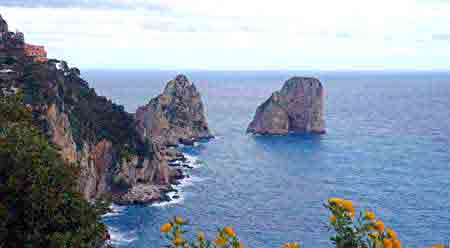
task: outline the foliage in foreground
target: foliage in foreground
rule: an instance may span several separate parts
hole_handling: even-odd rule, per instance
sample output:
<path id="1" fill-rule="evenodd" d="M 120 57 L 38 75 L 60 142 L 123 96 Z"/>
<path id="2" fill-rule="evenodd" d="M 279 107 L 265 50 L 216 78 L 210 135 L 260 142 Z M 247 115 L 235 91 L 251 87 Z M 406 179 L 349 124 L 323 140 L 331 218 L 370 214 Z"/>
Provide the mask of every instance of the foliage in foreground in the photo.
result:
<path id="1" fill-rule="evenodd" d="M 23 106 L 20 98 L 16 96 L 0 96 L 0 235 L 0 247 L 98 247 L 102 244 L 107 233 L 105 226 L 100 222 L 101 212 L 95 207 L 88 203 L 76 189 L 76 180 L 77 172 L 75 167 L 64 162 L 55 148 L 51 146 L 46 138 L 33 123 L 31 111 Z"/>
<path id="2" fill-rule="evenodd" d="M 386 227 L 383 221 L 377 218 L 374 212 L 368 211 L 361 212 L 358 217 L 352 201 L 339 198 L 330 198 L 325 206 L 331 213 L 330 220 L 330 225 L 336 234 L 330 238 L 335 248 L 402 248 L 402 244 L 398 237 L 398 234 L 392 229 Z M 185 227 L 189 223 L 180 217 L 176 217 L 169 222 L 163 225 L 160 230 L 167 242 L 166 248 L 244 248 L 243 244 L 237 236 L 234 230 L 230 227 L 219 229 L 214 241 L 207 240 L 203 232 L 198 232 L 196 239 L 192 240 L 185 239 L 186 232 Z M 299 248 L 300 244 L 296 243 L 286 243 L 282 248 Z M 444 245 L 435 245 L 430 248 L 450 248 Z"/>

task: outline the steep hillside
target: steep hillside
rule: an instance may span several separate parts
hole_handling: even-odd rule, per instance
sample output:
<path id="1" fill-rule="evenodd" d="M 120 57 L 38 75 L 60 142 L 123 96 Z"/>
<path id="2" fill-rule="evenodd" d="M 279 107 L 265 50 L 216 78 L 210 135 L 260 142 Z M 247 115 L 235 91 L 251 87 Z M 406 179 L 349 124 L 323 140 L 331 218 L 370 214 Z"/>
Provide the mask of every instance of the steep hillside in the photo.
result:
<path id="1" fill-rule="evenodd" d="M 170 182 L 181 176 L 180 172 L 169 168 L 165 160 L 160 153 L 160 146 L 152 141 L 150 136 L 144 139 L 139 138 L 132 115 L 124 111 L 123 106 L 115 104 L 106 98 L 97 95 L 94 89 L 90 88 L 87 82 L 80 77 L 80 71 L 76 68 L 69 68 L 64 61 L 51 60 L 47 63 L 17 62 L 9 65 L 3 64 L 2 68 L 8 68 L 9 72 L 0 74 L 0 85 L 2 89 L 8 89 L 24 92 L 24 102 L 32 109 L 34 119 L 38 121 L 39 125 L 52 142 L 60 148 L 60 152 L 64 159 L 70 162 L 78 164 L 81 169 L 79 180 L 79 189 L 87 199 L 94 199 L 105 194 L 110 195 L 119 202 L 124 202 L 122 196 L 127 195 L 125 202 L 134 202 L 133 196 L 126 194 L 135 186 L 143 184 L 150 185 L 146 192 L 140 194 L 151 194 L 145 198 L 145 202 L 157 201 L 163 197 L 162 191 L 170 190 Z M 139 203 L 143 196 L 137 196 Z"/>

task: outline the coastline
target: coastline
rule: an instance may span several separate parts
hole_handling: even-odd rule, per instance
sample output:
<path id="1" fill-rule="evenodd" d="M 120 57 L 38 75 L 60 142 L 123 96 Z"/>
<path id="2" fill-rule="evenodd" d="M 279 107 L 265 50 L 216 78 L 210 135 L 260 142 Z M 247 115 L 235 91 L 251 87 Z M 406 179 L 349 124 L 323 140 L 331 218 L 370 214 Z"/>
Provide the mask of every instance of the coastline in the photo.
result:
<path id="1" fill-rule="evenodd" d="M 125 214 L 129 206 L 141 206 L 153 208 L 163 208 L 183 203 L 185 199 L 183 195 L 183 188 L 193 185 L 193 183 L 201 180 L 189 174 L 190 170 L 201 168 L 203 163 L 194 155 L 184 152 L 182 158 L 172 161 L 174 164 L 170 166 L 183 170 L 183 178 L 177 180 L 168 186 L 171 189 L 161 192 L 161 198 L 147 203 L 133 203 L 121 204 L 113 201 L 109 207 L 109 211 L 102 216 L 103 221 L 108 220 L 113 220 Z M 107 224 L 109 239 L 106 244 L 115 246 L 128 245 L 134 241 L 137 240 L 136 233 L 123 231 L 111 224 Z M 187 147 L 195 147 L 199 144 L 196 141 L 193 145 Z"/>
<path id="2" fill-rule="evenodd" d="M 184 187 L 192 184 L 193 178 L 189 173 L 192 169 L 200 168 L 202 164 L 199 159 L 195 156 L 186 152 L 180 152 L 181 148 L 187 147 L 194 148 L 200 143 L 203 143 L 211 140 L 211 138 L 207 139 L 195 140 L 192 144 L 186 145 L 182 144 L 172 150 L 172 156 L 176 151 L 176 156 L 167 160 L 169 167 L 179 172 L 176 177 L 171 178 L 169 185 L 146 185 L 142 184 L 142 187 L 146 187 L 154 191 L 155 194 L 148 194 L 148 200 L 144 201 L 126 201 L 121 198 L 123 195 L 118 194 L 113 196 L 113 204 L 118 206 L 137 205 L 147 205 L 164 206 L 182 202 L 183 198 L 181 190 Z"/>

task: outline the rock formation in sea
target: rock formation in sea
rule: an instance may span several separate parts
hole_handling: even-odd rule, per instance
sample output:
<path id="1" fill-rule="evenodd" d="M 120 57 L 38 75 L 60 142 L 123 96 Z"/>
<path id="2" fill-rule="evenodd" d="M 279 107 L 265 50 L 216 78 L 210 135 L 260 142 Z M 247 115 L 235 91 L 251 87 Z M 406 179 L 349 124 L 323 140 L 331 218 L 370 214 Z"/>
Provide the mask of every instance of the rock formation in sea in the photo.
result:
<path id="1" fill-rule="evenodd" d="M 182 75 L 178 75 L 175 79 L 168 82 L 162 94 L 150 100 L 148 104 L 137 109 L 135 116 L 137 123 L 137 128 L 139 133 L 142 138 L 149 137 L 160 142 L 161 144 L 169 146 L 176 146 L 180 144 L 193 144 L 194 141 L 212 138 L 205 115 L 204 106 L 201 97 L 194 84 L 190 82 L 186 76 Z"/>
<path id="2" fill-rule="evenodd" d="M 255 115 L 248 127 L 247 132 L 257 134 L 262 134 L 285 135 L 289 133 L 316 133 L 321 134 L 325 133 L 325 124 L 323 111 L 324 107 L 324 90 L 320 81 L 316 78 L 304 77 L 293 77 L 285 82 L 281 90 L 273 93 L 270 98 L 258 107 Z"/>

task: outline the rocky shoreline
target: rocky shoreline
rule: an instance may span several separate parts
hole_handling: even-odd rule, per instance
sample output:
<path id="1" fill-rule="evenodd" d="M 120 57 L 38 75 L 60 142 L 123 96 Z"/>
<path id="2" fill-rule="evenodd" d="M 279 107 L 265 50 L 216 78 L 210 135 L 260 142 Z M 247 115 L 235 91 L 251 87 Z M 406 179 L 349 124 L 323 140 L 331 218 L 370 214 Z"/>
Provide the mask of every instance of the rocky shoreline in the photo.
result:
<path id="1" fill-rule="evenodd" d="M 173 193 L 181 193 L 176 188 L 176 186 L 180 185 L 183 179 L 190 178 L 190 176 L 187 171 L 195 168 L 187 162 L 188 160 L 184 154 L 176 150 L 176 156 L 172 157 L 173 158 L 167 160 L 168 166 L 179 172 L 177 176 L 171 178 L 170 184 L 165 185 L 139 184 L 135 185 L 131 190 L 124 194 L 118 195 L 113 196 L 113 202 L 118 205 L 146 205 L 166 202 L 170 202 L 177 199 L 179 196 L 172 197 L 168 194 Z"/>
<path id="2" fill-rule="evenodd" d="M 160 165 L 164 165 L 162 181 L 151 174 L 142 173 L 137 170 L 130 169 L 126 166 L 122 169 L 123 173 L 121 174 L 129 187 L 124 191 L 118 190 L 112 199 L 119 204 L 148 204 L 170 200 L 168 193 L 176 191 L 173 186 L 179 184 L 182 179 L 189 177 L 184 171 L 193 167 L 188 165 L 186 157 L 177 149 L 181 146 L 194 146 L 196 142 L 208 141 L 214 137 L 209 130 L 201 97 L 194 84 L 190 82 L 186 76 L 180 74 L 167 83 L 162 93 L 149 101 L 149 103 L 138 108 L 134 117 L 137 132 L 140 140 L 144 143 L 150 139 L 154 146 L 151 151 L 158 155 L 157 159 Z M 155 178 L 152 183 L 145 182 L 147 178 Z"/>

